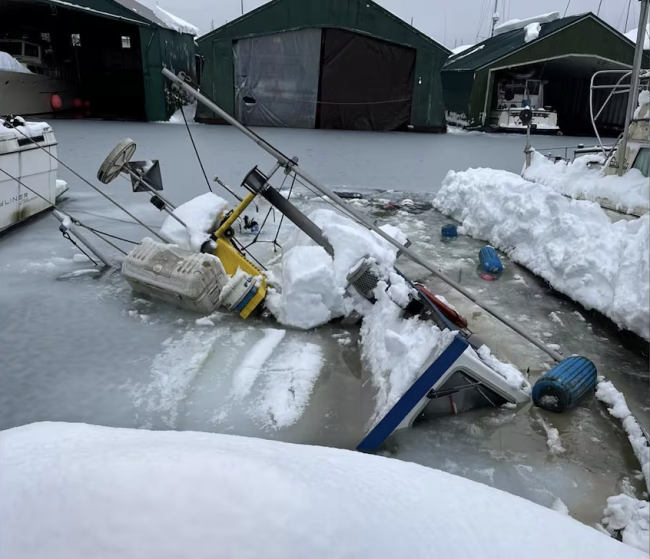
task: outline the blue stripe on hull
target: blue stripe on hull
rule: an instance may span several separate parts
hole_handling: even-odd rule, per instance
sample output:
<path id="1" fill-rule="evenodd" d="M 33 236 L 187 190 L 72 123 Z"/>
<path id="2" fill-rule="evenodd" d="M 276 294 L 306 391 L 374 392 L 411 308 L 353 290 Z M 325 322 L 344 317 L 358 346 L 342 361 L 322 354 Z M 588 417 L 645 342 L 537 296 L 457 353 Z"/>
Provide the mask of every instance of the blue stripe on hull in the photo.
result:
<path id="1" fill-rule="evenodd" d="M 401 422 L 439 380 L 468 347 L 468 343 L 458 335 L 455 339 L 414 383 L 386 415 L 365 437 L 357 447 L 357 450 L 368 451 L 378 448 L 391 433 L 398 427 Z"/>

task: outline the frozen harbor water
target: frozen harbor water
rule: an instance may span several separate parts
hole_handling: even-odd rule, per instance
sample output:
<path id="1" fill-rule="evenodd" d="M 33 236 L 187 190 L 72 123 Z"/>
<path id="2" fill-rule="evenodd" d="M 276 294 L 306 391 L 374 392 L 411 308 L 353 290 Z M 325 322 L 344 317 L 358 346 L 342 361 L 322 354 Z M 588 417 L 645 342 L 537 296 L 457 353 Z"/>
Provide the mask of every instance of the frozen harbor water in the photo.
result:
<path id="1" fill-rule="evenodd" d="M 73 421 L 115 426 L 224 432 L 351 448 L 358 444 L 372 407 L 362 386 L 366 380 L 358 357 L 356 328 L 333 324 L 308 332 L 287 329 L 270 320 L 243 321 L 230 315 L 196 325 L 198 316 L 135 296 L 118 274 L 101 275 L 82 272 L 92 267 L 59 235 L 55 219 L 49 215 L 0 239 L 0 306 L 3 318 L 0 336 L 0 429 L 42 420 Z M 527 271 L 504 259 L 506 271 L 498 282 L 485 282 L 476 275 L 480 243 L 464 236 L 446 244 L 439 239 L 440 226 L 449 221 L 427 205 L 448 170 L 481 165 L 520 171 L 524 141 L 521 136 L 376 134 L 267 129 L 262 134 L 332 188 L 365 191 L 370 200 L 350 202 L 382 223 L 399 224 L 420 252 L 448 274 L 567 355 L 580 353 L 590 358 L 602 373 L 627 395 L 629 405 L 644 425 L 649 426 L 647 357 L 626 347 L 608 325 L 553 291 Z M 589 523 L 599 521 L 607 497 L 625 490 L 639 493 L 642 483 L 635 477 L 638 466 L 621 428 L 593 398 L 565 416 L 552 415 L 529 407 L 519 410 L 489 410 L 425 423 L 397 435 L 386 450 L 391 455 L 463 475 L 549 505 L 560 496 L 574 516 Z M 60 157 L 93 182 L 99 164 L 117 141 L 128 136 L 138 143 L 137 159 L 160 158 L 166 196 L 177 204 L 205 192 L 206 186 L 184 127 L 176 125 L 54 121 Z M 549 358 L 417 268 L 400 259 L 402 270 L 429 284 L 459 309 L 500 358 L 511 362 L 534 379 L 551 365 Z M 270 158 L 229 127 L 191 126 L 209 176 L 216 175 L 236 186 L 251 167 L 270 168 Z M 61 174 L 71 187 L 63 208 L 94 227 L 137 241 L 145 234 L 140 227 L 120 221 L 126 217 L 64 170 Z M 150 225 L 158 227 L 163 219 L 142 194 L 134 195 L 125 181 L 116 181 L 104 188 Z M 271 355 L 258 368 L 245 366 L 244 351 L 273 344 Z M 330 206 L 301 189 L 293 199 L 305 210 Z M 548 451 L 546 425 L 557 428 L 565 451 L 555 455 Z M 396 211 L 385 203 L 408 197 L 416 202 L 417 212 Z M 572 138 L 536 138 L 536 145 L 570 145 Z M 257 256 L 267 259 L 273 255 L 270 244 L 258 245 Z M 308 366 L 287 358 L 304 349 Z M 80 274 L 59 280 L 72 271 Z"/>

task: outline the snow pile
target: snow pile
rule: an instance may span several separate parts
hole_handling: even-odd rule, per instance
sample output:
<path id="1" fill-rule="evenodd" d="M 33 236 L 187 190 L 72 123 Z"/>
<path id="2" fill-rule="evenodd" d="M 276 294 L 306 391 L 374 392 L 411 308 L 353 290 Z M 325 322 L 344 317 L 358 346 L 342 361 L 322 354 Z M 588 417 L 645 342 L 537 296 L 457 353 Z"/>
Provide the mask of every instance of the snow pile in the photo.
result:
<path id="1" fill-rule="evenodd" d="M 509 385 L 522 391 L 529 395 L 531 394 L 532 388 L 530 384 L 520 371 L 510 364 L 502 362 L 492 355 L 491 351 L 485 344 L 479 348 L 477 352 L 480 358 L 491 368 L 503 377 Z"/>
<path id="2" fill-rule="evenodd" d="M 599 206 L 591 202 L 570 200 L 540 184 L 533 184 L 512 173 L 490 169 L 471 169 L 464 172 L 449 171 L 433 204 L 438 210 L 462 222 L 459 232 L 484 240 L 507 253 L 509 257 L 548 281 L 555 289 L 566 294 L 589 309 L 595 308 L 622 327 L 635 332 L 646 339 L 650 339 L 650 218 L 646 215 L 636 220 L 611 223 Z"/>
<path id="3" fill-rule="evenodd" d="M 183 106 L 182 110 L 180 108 L 175 111 L 168 121 L 160 121 L 175 124 L 185 124 L 185 122 L 190 123 L 194 122 L 197 108 L 197 101 Z"/>
<path id="4" fill-rule="evenodd" d="M 156 5 L 154 9 L 157 17 L 169 28 L 181 33 L 189 34 L 195 36 L 199 36 L 200 32 L 199 28 L 176 16 Z"/>
<path id="5" fill-rule="evenodd" d="M 4 431 L 0 435 L 0 556 L 17 558 L 58 557 L 85 559 L 91 554 L 95 559 L 148 557 L 166 559 L 181 557 L 251 559 L 255 558 L 350 557 L 392 558 L 437 556 L 458 559 L 501 559 L 525 548 L 527 559 L 573 559 L 580 556 L 592 559 L 641 559 L 644 554 L 573 520 L 521 498 L 463 478 L 410 463 L 350 451 L 207 433 L 118 429 L 78 424 L 40 423 Z"/>
<path id="6" fill-rule="evenodd" d="M 273 269 L 277 289 L 270 289 L 266 301 L 267 307 L 281 323 L 305 329 L 313 328 L 350 312 L 359 296 L 352 292 L 346 295 L 347 277 L 351 269 L 365 256 L 373 259 L 376 270 L 380 277 L 391 280 L 391 295 L 403 298 L 406 287 L 405 281 L 392 271 L 398 250 L 382 238 L 348 218 L 330 210 L 319 209 L 307 216 L 320 228 L 334 250 L 334 259 L 322 247 L 318 246 L 304 233 L 297 229 L 283 246 L 283 254 L 280 268 Z M 407 237 L 396 227 L 384 225 L 382 230 L 403 244 Z"/>
<path id="7" fill-rule="evenodd" d="M 21 73 L 31 74 L 32 72 L 26 67 L 13 57 L 9 54 L 3 51 L 0 51 L 0 70 L 12 72 Z"/>
<path id="8" fill-rule="evenodd" d="M 49 124 L 45 122 L 27 122 L 23 117 L 14 117 L 13 124 L 9 124 L 4 121 L 6 120 L 0 117 L 0 137 L 4 140 L 12 138 L 16 138 L 21 139 L 26 137 L 32 137 L 46 134 L 52 132 L 52 130 Z"/>
<path id="9" fill-rule="evenodd" d="M 173 214 L 186 224 L 187 228 L 171 216 L 166 217 L 160 231 L 161 235 L 184 250 L 199 251 L 203 243 L 209 239 L 209 235 L 215 231 L 219 217 L 228 208 L 228 203 L 223 199 L 212 193 L 206 193 L 190 200 L 174 209 Z"/>
<path id="10" fill-rule="evenodd" d="M 377 300 L 363 320 L 361 329 L 362 347 L 362 360 L 367 363 L 372 373 L 372 383 L 377 391 L 375 413 L 371 420 L 372 425 L 381 420 L 417 379 L 423 365 L 436 359 L 453 340 L 457 333 L 447 330 L 441 332 L 432 322 L 422 321 L 416 318 L 405 320 L 401 317 L 401 309 L 390 300 L 385 290 L 386 284 L 381 281 L 375 291 Z"/>
<path id="11" fill-rule="evenodd" d="M 634 118 L 649 118 L 648 111 L 650 103 L 650 90 L 643 90 L 639 93 L 638 100 L 638 105 L 634 113 Z"/>
<path id="12" fill-rule="evenodd" d="M 552 12 L 548 13 L 526 18 L 521 20 L 517 19 L 511 19 L 499 25 L 494 28 L 494 36 L 518 29 L 523 29 L 530 24 L 536 23 L 540 24 L 549 23 L 560 18 L 559 12 Z"/>
<path id="13" fill-rule="evenodd" d="M 624 494 L 616 495 L 607 499 L 607 506 L 603 512 L 604 516 L 602 523 L 609 533 L 613 535 L 617 532 L 621 533 L 623 542 L 648 554 L 650 550 L 650 504 L 646 501 L 639 500 Z"/>
<path id="14" fill-rule="evenodd" d="M 650 23 L 648 23 L 644 37 L 644 47 L 643 45 L 644 50 L 650 50 Z M 636 29 L 631 30 L 624 35 L 634 43 L 636 43 L 638 32 L 638 28 L 634 28 Z"/>
<path id="15" fill-rule="evenodd" d="M 576 158 L 573 162 L 561 161 L 555 163 L 536 151 L 532 153 L 531 166 L 523 168 L 522 175 L 527 180 L 545 185 L 562 194 L 576 198 L 582 198 L 596 202 L 600 201 L 619 210 L 631 213 L 646 213 L 650 200 L 650 181 L 637 169 L 630 169 L 624 176 L 611 175 L 605 176 L 600 168 L 590 168 L 589 164 L 594 162 L 602 164 L 605 160 L 599 155 L 592 156 L 588 155 Z M 536 187 L 530 185 L 531 190 Z"/>
<path id="16" fill-rule="evenodd" d="M 68 183 L 64 180 L 57 179 L 55 185 L 55 198 L 57 199 L 62 195 L 69 190 Z"/>
<path id="17" fill-rule="evenodd" d="M 525 26 L 524 31 L 525 31 L 524 42 L 528 43 L 537 39 L 541 30 L 541 24 L 536 21 Z"/>
<path id="18" fill-rule="evenodd" d="M 463 45 L 456 47 L 452 50 L 451 48 L 452 56 L 458 54 L 459 54 L 475 46 L 474 44 L 469 44 L 467 45 Z"/>
<path id="19" fill-rule="evenodd" d="M 610 414 L 614 417 L 621 420 L 623 427 L 627 434 L 636 456 L 640 463 L 642 471 L 646 481 L 646 485 L 650 491 L 650 449 L 640 426 L 629 409 L 623 394 L 618 391 L 610 381 L 600 381 L 597 386 L 595 396 L 608 406 Z"/>

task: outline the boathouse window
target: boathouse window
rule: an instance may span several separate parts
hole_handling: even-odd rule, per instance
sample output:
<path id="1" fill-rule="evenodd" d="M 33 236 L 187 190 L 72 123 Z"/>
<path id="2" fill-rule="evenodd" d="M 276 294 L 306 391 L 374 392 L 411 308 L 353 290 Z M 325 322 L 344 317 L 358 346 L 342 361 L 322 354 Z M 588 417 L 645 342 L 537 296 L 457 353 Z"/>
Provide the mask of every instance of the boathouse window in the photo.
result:
<path id="1" fill-rule="evenodd" d="M 24 43 L 24 56 L 31 57 L 39 57 L 39 50 L 38 46 L 30 43 Z"/>
<path id="2" fill-rule="evenodd" d="M 41 33 L 41 39 L 42 41 L 50 43 L 51 42 L 51 38 L 50 33 Z"/>
<path id="3" fill-rule="evenodd" d="M 71 43 L 73 47 L 80 47 L 81 45 L 81 41 L 80 34 L 72 34 L 71 37 Z"/>
<path id="4" fill-rule="evenodd" d="M 121 38 L 122 48 L 126 49 L 131 48 L 131 40 L 130 36 L 122 36 Z"/>
<path id="5" fill-rule="evenodd" d="M 639 151 L 634 161 L 633 168 L 637 169 L 646 177 L 650 176 L 650 148 L 642 147 Z"/>

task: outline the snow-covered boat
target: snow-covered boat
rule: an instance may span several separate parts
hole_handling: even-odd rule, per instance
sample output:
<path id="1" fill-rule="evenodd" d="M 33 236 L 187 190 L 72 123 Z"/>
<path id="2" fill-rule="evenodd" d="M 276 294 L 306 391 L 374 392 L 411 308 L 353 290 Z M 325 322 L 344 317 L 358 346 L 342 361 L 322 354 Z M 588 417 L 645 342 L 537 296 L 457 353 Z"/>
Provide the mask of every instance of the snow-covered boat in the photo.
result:
<path id="1" fill-rule="evenodd" d="M 20 116 L 6 119 L 0 118 L 0 232 L 42 212 L 53 208 L 56 199 L 68 189 L 65 181 L 57 180 L 56 141 L 52 128 L 45 122 L 26 123 Z"/>
<path id="2" fill-rule="evenodd" d="M 546 82 L 539 79 L 513 78 L 500 80 L 498 84 L 497 106 L 490 114 L 490 128 L 499 131 L 512 131 L 525 132 L 528 125 L 521 120 L 521 112 L 529 108 L 532 112 L 531 130 L 546 133 L 559 133 L 560 129 L 558 125 L 557 112 L 550 107 L 544 107 L 544 89 Z"/>
<path id="3" fill-rule="evenodd" d="M 66 76 L 64 70 L 48 63 L 46 53 L 51 59 L 52 51 L 49 46 L 22 39 L 1 39 L 0 45 L 0 115 L 21 115 L 25 116 L 50 113 L 72 108 L 76 94 L 76 88 L 70 76 Z"/>

